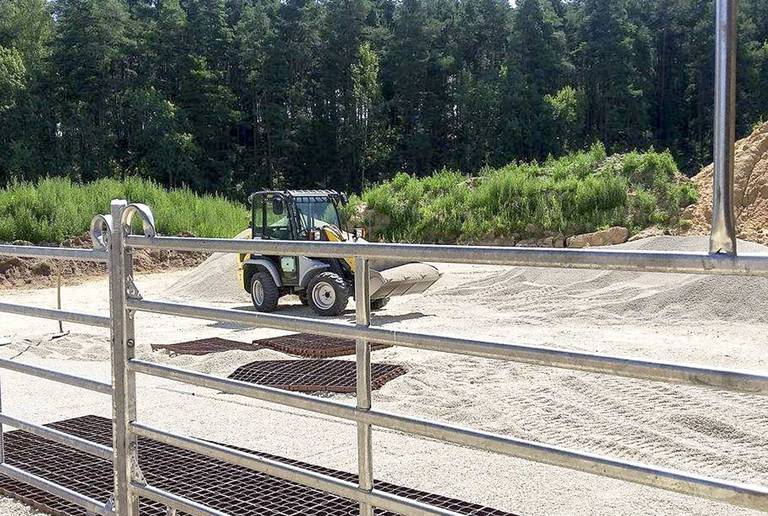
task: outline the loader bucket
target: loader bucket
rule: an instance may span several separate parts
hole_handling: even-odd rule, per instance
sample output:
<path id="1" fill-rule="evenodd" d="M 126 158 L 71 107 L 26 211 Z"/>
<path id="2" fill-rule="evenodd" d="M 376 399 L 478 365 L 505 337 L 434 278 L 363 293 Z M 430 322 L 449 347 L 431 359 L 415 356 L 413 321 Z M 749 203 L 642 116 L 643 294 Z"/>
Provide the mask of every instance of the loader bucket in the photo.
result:
<path id="1" fill-rule="evenodd" d="M 374 261 L 371 265 L 370 287 L 371 291 L 371 299 L 379 299 L 397 296 L 422 293 L 435 283 L 441 276 L 437 268 L 431 265 L 423 263 L 403 263 L 385 268 L 389 263 L 376 264 Z"/>

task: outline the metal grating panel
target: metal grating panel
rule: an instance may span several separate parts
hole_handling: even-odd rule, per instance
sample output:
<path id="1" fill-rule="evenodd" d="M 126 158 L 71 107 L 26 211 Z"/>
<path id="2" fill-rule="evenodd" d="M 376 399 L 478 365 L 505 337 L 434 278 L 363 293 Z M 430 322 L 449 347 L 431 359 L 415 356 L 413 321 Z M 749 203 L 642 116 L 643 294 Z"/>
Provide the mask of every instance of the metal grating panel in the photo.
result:
<path id="1" fill-rule="evenodd" d="M 161 345 L 156 343 L 151 346 L 153 351 L 162 350 L 168 351 L 172 355 L 204 355 L 219 352 L 237 350 L 253 351 L 259 348 L 253 344 L 249 343 L 219 338 L 209 338 L 185 342 Z"/>
<path id="2" fill-rule="evenodd" d="M 356 391 L 356 363 L 352 361 L 336 360 L 280 360 L 278 361 L 257 361 L 241 366 L 228 378 L 292 391 L 313 392 L 321 391 L 347 393 Z M 372 389 L 378 389 L 391 380 L 405 374 L 405 370 L 401 366 L 390 364 L 381 364 L 371 363 Z"/>
<path id="3" fill-rule="evenodd" d="M 263 347 L 288 354 L 312 358 L 327 358 L 348 355 L 354 355 L 356 350 L 354 340 L 350 339 L 328 337 L 317 335 L 300 333 L 274 338 L 256 340 L 252 343 L 256 346 Z M 371 343 L 371 349 L 376 350 L 390 347 L 385 344 Z"/>
<path id="4" fill-rule="evenodd" d="M 358 504 L 352 501 L 178 448 L 141 438 L 139 442 L 139 461 L 143 473 L 150 484 L 234 515 L 284 516 L 293 515 L 347 516 L 357 514 Z M 106 501 L 112 493 L 112 467 L 108 462 L 18 430 L 5 433 L 6 456 L 8 463 L 39 475 L 99 500 Z M 59 516 L 80 516 L 86 514 L 84 510 L 63 500 L 0 475 L 0 493 L 19 499 L 45 512 Z M 463 514 L 475 516 L 512 516 L 508 513 L 478 505 L 383 482 L 376 482 L 376 487 L 383 491 L 431 504 Z M 110 445 L 112 428 L 110 419 L 93 416 L 86 416 L 46 425 L 106 445 Z M 236 449 L 352 482 L 357 482 L 357 475 L 240 448 Z M 140 507 L 141 516 L 166 516 L 165 508 L 159 504 L 142 499 Z M 376 516 L 391 516 L 389 512 L 376 509 Z"/>

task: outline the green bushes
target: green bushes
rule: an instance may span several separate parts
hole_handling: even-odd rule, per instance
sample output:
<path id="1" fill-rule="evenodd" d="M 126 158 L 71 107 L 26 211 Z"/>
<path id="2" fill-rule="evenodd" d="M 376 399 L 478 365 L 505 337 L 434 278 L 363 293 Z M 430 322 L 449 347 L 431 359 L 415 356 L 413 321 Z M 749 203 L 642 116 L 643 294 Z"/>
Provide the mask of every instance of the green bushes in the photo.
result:
<path id="1" fill-rule="evenodd" d="M 352 201 L 353 206 L 363 202 L 386 222 L 379 232 L 385 239 L 412 242 L 462 242 L 502 238 L 532 238 L 549 233 L 572 235 L 615 225 L 624 225 L 635 231 L 653 224 L 674 225 L 681 208 L 695 201 L 696 190 L 682 177 L 669 153 L 636 152 L 608 157 L 600 144 L 587 151 L 549 160 L 542 164 L 511 164 L 500 169 L 487 169 L 474 179 L 445 169 L 421 180 L 400 172 L 390 181 L 374 186 Z"/>
<path id="2" fill-rule="evenodd" d="M 121 199 L 148 204 L 154 212 L 160 234 L 173 235 L 186 231 L 202 237 L 231 237 L 246 228 L 248 223 L 248 213 L 245 207 L 217 196 L 200 196 L 187 189 L 166 190 L 153 182 L 135 178 L 131 178 L 121 181 L 106 179 L 83 185 L 74 183 L 67 179 L 53 178 L 34 183 L 14 183 L 0 190 L 0 241 L 27 240 L 35 243 L 44 242 L 60 242 L 65 239 L 88 231 L 92 217 L 97 214 L 108 213 L 111 199 Z"/>

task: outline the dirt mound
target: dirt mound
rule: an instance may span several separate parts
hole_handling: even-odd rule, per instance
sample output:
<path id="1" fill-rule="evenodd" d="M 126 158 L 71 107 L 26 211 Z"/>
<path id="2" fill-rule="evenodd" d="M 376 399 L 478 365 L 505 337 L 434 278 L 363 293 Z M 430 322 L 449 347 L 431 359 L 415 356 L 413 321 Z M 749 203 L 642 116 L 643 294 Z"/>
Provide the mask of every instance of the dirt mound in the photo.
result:
<path id="1" fill-rule="evenodd" d="M 737 234 L 741 239 L 768 244 L 768 123 L 763 123 L 752 134 L 736 143 L 735 154 L 734 206 L 737 219 Z M 699 202 L 683 211 L 682 219 L 689 219 L 692 223 L 691 234 L 707 234 L 711 223 L 711 214 L 713 171 L 713 165 L 711 164 L 692 178 L 699 192 Z"/>
<path id="2" fill-rule="evenodd" d="M 75 284 L 93 276 L 106 274 L 106 264 L 76 261 L 63 261 L 47 259 L 10 257 L 0 256 L 0 289 L 19 288 L 48 288 L 56 285 L 59 271 L 61 271 L 62 281 L 67 284 Z M 134 269 L 139 272 L 146 272 L 170 270 L 195 267 L 201 263 L 208 257 L 208 253 L 192 252 L 182 252 L 163 250 L 142 250 L 134 251 Z M 62 242 L 61 247 L 80 248 L 90 248 L 92 244 L 88 233 Z M 34 245 L 28 242 L 15 241 L 14 245 Z"/>

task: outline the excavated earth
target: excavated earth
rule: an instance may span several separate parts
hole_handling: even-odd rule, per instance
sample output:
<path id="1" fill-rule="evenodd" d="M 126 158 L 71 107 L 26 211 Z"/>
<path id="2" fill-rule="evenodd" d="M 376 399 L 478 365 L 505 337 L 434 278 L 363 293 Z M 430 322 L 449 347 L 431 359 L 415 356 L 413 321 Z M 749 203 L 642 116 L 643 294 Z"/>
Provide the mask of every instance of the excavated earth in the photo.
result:
<path id="1" fill-rule="evenodd" d="M 76 284 L 92 277 L 106 274 L 106 264 L 75 261 L 60 261 L 47 259 L 8 257 L 0 256 L 0 290 L 18 288 L 45 288 L 57 285 L 59 273 L 64 284 Z M 140 272 L 165 271 L 196 267 L 208 257 L 208 253 L 192 252 L 182 252 L 162 250 L 139 250 L 134 253 L 134 268 Z M 90 236 L 86 234 L 63 241 L 60 247 L 79 248 L 88 248 L 92 246 Z M 29 242 L 15 240 L 14 245 L 34 245 Z"/>
<path id="2" fill-rule="evenodd" d="M 737 230 L 739 238 L 764 244 L 768 243 L 768 123 L 764 123 L 756 128 L 752 134 L 736 143 L 735 154 L 734 203 L 737 220 Z M 681 219 L 691 220 L 691 234 L 703 235 L 708 233 L 712 214 L 711 206 L 712 202 L 713 167 L 711 163 L 692 179 L 700 193 L 698 202 L 685 210 Z"/>

